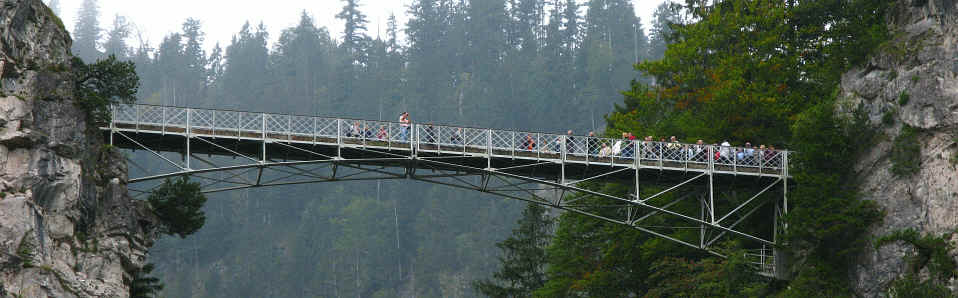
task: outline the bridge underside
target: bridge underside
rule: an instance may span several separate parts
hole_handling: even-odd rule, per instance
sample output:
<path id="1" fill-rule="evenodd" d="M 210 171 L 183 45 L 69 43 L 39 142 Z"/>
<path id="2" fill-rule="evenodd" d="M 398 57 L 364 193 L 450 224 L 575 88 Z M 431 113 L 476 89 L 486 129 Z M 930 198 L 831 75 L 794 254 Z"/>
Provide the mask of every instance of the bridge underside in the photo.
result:
<path id="1" fill-rule="evenodd" d="M 139 198 L 147 195 L 165 178 L 187 175 L 202 183 L 204 192 L 219 192 L 246 188 L 328 182 L 392 179 L 410 179 L 488 193 L 498 196 L 540 204 L 626 226 L 687 246 L 723 256 L 718 246 L 726 240 L 739 239 L 750 249 L 747 256 L 762 275 L 775 277 L 783 258 L 775 258 L 776 235 L 782 230 L 779 219 L 787 210 L 788 179 L 778 170 L 753 169 L 727 171 L 713 165 L 703 166 L 687 162 L 619 158 L 574 160 L 575 156 L 558 153 L 504 151 L 429 143 L 337 138 L 297 141 L 290 135 L 259 134 L 223 136 L 197 129 L 158 129 L 145 126 L 130 127 L 115 124 L 103 129 L 103 135 L 113 146 L 133 151 L 134 155 L 154 157 L 148 166 L 131 163 L 132 171 L 144 174 L 130 176 L 130 188 Z M 610 182 L 630 186 L 627 190 L 606 186 Z"/>

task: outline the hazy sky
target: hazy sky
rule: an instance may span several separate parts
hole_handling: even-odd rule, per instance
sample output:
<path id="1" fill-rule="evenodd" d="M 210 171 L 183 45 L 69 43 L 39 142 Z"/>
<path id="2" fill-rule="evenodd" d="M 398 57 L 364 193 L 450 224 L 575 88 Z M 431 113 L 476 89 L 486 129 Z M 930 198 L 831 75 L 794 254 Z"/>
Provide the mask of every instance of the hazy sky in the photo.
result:
<path id="1" fill-rule="evenodd" d="M 317 26 L 326 26 L 336 39 L 340 39 L 343 23 L 334 17 L 341 9 L 343 4 L 342 0 L 271 0 L 267 1 L 233 0 L 99 0 L 101 17 L 100 26 L 105 29 L 110 29 L 115 14 L 126 16 L 135 26 L 130 44 L 136 45 L 137 32 L 154 47 L 161 42 L 164 36 L 181 30 L 181 25 L 186 18 L 192 17 L 202 21 L 202 28 L 206 35 L 205 45 L 208 51 L 218 41 L 224 49 L 229 44 L 233 35 L 238 32 L 243 24 L 248 20 L 254 26 L 262 21 L 268 29 L 271 42 L 276 40 L 282 30 L 298 23 L 300 13 L 304 10 L 313 17 Z M 376 38 L 378 31 L 385 35 L 387 18 L 392 13 L 396 14 L 401 28 L 405 28 L 407 6 L 414 0 L 360 0 L 361 8 L 370 22 L 367 34 Z M 60 8 L 61 18 L 68 30 L 73 30 L 77 12 L 83 0 L 60 0 Z M 655 7 L 666 0 L 631 0 L 646 29 L 650 27 L 651 14 Z"/>

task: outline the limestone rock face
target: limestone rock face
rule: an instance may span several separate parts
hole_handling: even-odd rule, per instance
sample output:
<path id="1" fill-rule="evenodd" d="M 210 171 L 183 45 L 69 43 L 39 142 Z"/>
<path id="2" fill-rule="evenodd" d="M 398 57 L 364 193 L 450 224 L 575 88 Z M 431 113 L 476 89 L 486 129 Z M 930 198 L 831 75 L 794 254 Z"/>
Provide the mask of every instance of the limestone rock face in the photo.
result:
<path id="1" fill-rule="evenodd" d="M 958 128 L 958 1 L 944 0 L 900 0 L 897 5 L 892 21 L 893 40 L 881 48 L 869 64 L 846 73 L 841 83 L 846 112 L 859 107 L 866 111 L 873 124 L 881 125 L 885 138 L 871 149 L 856 166 L 862 183 L 861 191 L 865 198 L 876 202 L 886 210 L 885 221 L 871 231 L 873 239 L 895 231 L 909 228 L 938 235 L 958 230 Z M 914 248 L 903 244 L 892 244 L 878 249 L 867 247 L 852 277 L 852 282 L 860 295 L 867 297 L 882 296 L 891 282 L 906 272 L 906 255 L 911 254 Z M 889 156 L 894 139 L 905 125 L 920 129 L 921 168 L 918 173 L 908 177 L 896 177 L 890 173 L 891 163 Z M 950 281 L 951 290 L 958 294 L 958 281 Z M 952 241 L 958 246 L 958 237 Z M 957 260 L 958 252 L 952 252 Z"/>
<path id="2" fill-rule="evenodd" d="M 98 132 L 87 125 L 84 112 L 74 105 L 72 91 L 74 79 L 70 67 L 70 39 L 60 22 L 40 0 L 0 0 L 0 131 L 0 297 L 126 297 L 129 293 L 127 282 L 130 272 L 144 266 L 147 250 L 155 238 L 153 231 L 155 221 L 146 205 L 129 197 L 126 187 L 126 165 L 123 156 L 104 145 Z"/>

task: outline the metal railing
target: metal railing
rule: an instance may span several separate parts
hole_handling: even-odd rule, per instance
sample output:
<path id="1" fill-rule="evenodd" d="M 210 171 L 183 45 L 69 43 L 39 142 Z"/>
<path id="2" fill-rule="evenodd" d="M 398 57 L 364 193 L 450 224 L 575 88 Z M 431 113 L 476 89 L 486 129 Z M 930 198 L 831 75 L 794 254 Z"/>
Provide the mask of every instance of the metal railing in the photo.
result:
<path id="1" fill-rule="evenodd" d="M 655 168 L 679 169 L 765 175 L 787 175 L 788 151 L 740 147 L 646 141 L 502 130 L 416 123 L 407 125 L 397 122 L 233 111 L 133 104 L 113 106 L 110 129 L 157 131 L 163 133 L 187 133 L 198 136 L 226 137 L 318 143 L 357 145 L 441 153 L 480 154 L 495 157 L 532 158 L 577 163 L 590 163 Z"/>

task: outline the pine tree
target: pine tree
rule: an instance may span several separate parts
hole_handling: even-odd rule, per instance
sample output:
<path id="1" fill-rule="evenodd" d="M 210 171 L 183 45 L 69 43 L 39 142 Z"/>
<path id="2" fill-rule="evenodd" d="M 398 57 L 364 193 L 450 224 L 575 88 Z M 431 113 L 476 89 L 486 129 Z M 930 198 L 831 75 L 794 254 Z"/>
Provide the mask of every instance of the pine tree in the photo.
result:
<path id="1" fill-rule="evenodd" d="M 367 38 L 365 33 L 367 22 L 366 15 L 359 11 L 359 0 L 342 0 L 345 4 L 342 10 L 335 17 L 341 19 L 345 22 L 345 26 L 343 36 L 343 47 L 349 55 L 356 55 L 363 49 L 363 43 Z"/>
<path id="2" fill-rule="evenodd" d="M 131 55 L 131 49 L 127 46 L 126 41 L 130 34 L 130 27 L 128 22 L 125 17 L 117 14 L 114 19 L 112 27 L 107 34 L 107 39 L 103 46 L 104 46 L 106 55 L 114 55 L 121 60 L 127 60 Z"/>
<path id="3" fill-rule="evenodd" d="M 84 0 L 78 14 L 73 34 L 74 39 L 72 51 L 75 56 L 87 61 L 91 62 L 101 57 L 102 53 L 97 48 L 101 34 L 101 30 L 98 19 L 99 13 L 98 0 Z"/>
<path id="4" fill-rule="evenodd" d="M 184 67 L 182 75 L 178 78 L 180 82 L 181 93 L 186 101 L 184 103 L 195 103 L 205 99 L 205 88 L 207 79 L 206 74 L 207 57 L 205 51 L 202 47 L 205 35 L 201 28 L 201 23 L 198 19 L 188 18 L 182 25 L 182 35 L 184 39 L 183 50 L 182 49 Z"/>
<path id="5" fill-rule="evenodd" d="M 553 220 L 547 212 L 547 208 L 530 202 L 523 211 L 522 216 L 517 222 L 518 227 L 513 230 L 512 236 L 495 245 L 502 250 L 503 256 L 499 258 L 502 267 L 493 274 L 493 280 L 484 280 L 476 282 L 472 285 L 484 295 L 491 297 L 530 297 L 535 290 L 543 286 L 546 281 L 545 269 L 547 261 L 545 249 L 549 245 L 552 232 Z"/>

